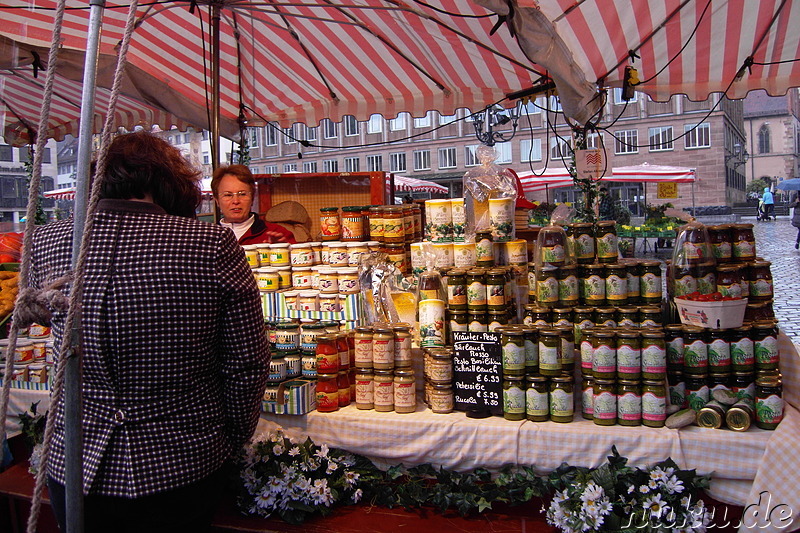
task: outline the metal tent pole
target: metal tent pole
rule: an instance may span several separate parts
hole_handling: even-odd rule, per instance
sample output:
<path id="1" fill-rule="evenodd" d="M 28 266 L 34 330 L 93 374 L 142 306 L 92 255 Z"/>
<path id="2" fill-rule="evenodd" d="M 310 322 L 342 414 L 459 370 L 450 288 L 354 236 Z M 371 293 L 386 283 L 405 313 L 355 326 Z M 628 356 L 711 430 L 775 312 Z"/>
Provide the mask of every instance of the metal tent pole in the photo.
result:
<path id="1" fill-rule="evenodd" d="M 217 2 L 211 2 L 212 13 L 211 18 L 211 40 L 212 62 L 211 70 L 212 96 L 211 124 L 212 162 L 212 169 L 216 170 L 220 164 L 220 103 L 220 4 Z M 240 142 L 244 142 L 243 138 Z"/>

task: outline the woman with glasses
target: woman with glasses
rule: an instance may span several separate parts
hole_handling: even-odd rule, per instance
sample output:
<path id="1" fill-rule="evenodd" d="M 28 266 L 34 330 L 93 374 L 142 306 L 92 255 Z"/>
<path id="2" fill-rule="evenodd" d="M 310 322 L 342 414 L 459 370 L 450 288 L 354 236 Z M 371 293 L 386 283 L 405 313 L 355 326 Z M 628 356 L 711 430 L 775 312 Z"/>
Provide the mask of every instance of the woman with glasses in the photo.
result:
<path id="1" fill-rule="evenodd" d="M 240 245 L 283 242 L 290 243 L 296 243 L 293 233 L 289 230 L 277 224 L 266 222 L 257 214 L 251 211 L 255 190 L 255 180 L 248 167 L 236 164 L 217 168 L 212 178 L 211 187 L 213 195 L 222 215 L 220 224 L 231 229 L 234 233 Z"/>

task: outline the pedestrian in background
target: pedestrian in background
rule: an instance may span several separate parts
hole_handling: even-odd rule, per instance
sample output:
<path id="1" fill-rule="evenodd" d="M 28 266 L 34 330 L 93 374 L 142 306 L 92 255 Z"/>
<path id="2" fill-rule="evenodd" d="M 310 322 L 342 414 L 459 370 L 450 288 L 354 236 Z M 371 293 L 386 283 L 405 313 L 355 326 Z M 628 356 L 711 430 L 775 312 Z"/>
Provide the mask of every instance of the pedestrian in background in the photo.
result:
<path id="1" fill-rule="evenodd" d="M 190 166 L 177 148 L 146 132 L 119 135 L 109 146 L 107 167 L 89 244 L 81 306 L 84 454 L 82 458 L 85 532 L 191 532 L 208 530 L 227 475 L 225 466 L 251 437 L 257 424 L 270 361 L 260 295 L 242 249 L 229 229 L 193 219 L 200 201 L 199 172 Z M 31 286 L 36 290 L 71 271 L 73 219 L 38 227 L 32 239 Z M 51 502 L 62 531 L 65 526 L 65 441 L 64 398 L 50 410 L 56 418 L 47 471 Z M 51 322 L 58 354 L 65 330 L 66 312 L 54 310 Z"/>
<path id="2" fill-rule="evenodd" d="M 614 220 L 614 205 L 613 200 L 606 187 L 601 187 L 600 190 L 598 205 L 598 216 L 600 220 Z"/>
<path id="3" fill-rule="evenodd" d="M 798 228 L 798 232 L 795 245 L 795 249 L 800 249 L 800 191 L 795 196 L 794 200 L 790 207 L 794 208 L 793 214 L 791 222 L 794 227 Z"/>
<path id="4" fill-rule="evenodd" d="M 765 187 L 763 191 L 762 199 L 764 207 L 764 214 L 766 220 L 771 220 L 774 216 L 774 198 L 772 193 L 769 187 Z"/>

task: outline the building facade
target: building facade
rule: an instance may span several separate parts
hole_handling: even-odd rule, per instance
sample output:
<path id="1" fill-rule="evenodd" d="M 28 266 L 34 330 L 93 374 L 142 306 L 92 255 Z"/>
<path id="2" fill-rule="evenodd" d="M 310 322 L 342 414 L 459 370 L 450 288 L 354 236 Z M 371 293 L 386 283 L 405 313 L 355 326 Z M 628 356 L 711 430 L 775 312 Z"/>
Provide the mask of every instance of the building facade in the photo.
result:
<path id="1" fill-rule="evenodd" d="M 0 215 L 1 231 L 19 230 L 15 226 L 23 221 L 26 215 L 28 199 L 28 186 L 29 178 L 26 163 L 31 160 L 31 153 L 28 147 L 16 147 L 9 145 L 0 136 Z M 41 176 L 41 190 L 46 191 L 54 188 L 57 174 L 56 142 L 51 139 L 46 144 L 44 149 Z M 42 199 L 41 204 L 49 220 L 54 217 L 54 201 L 49 199 Z"/>

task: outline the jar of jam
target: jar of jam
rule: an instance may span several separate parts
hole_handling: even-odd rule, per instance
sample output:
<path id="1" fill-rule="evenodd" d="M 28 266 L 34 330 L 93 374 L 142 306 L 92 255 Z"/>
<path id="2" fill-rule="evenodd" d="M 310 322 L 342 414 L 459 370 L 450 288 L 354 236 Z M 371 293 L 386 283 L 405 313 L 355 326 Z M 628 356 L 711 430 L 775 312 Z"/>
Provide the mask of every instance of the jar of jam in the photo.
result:
<path id="1" fill-rule="evenodd" d="M 316 361 L 317 374 L 326 374 L 337 375 L 340 369 L 339 352 L 336 336 L 331 334 L 316 335 L 316 345 L 315 349 Z"/>
<path id="2" fill-rule="evenodd" d="M 466 275 L 467 291 L 467 306 L 469 310 L 476 311 L 485 311 L 487 304 L 486 275 L 484 269 L 474 269 L 467 271 Z"/>
<path id="3" fill-rule="evenodd" d="M 642 390 L 642 424 L 649 427 L 663 427 L 666 419 L 666 388 L 663 380 L 644 380 Z"/>
<path id="4" fill-rule="evenodd" d="M 461 269 L 453 269 L 447 272 L 447 297 L 448 309 L 452 311 L 467 311 L 467 290 L 466 271 Z"/>
<path id="5" fill-rule="evenodd" d="M 621 328 L 635 328 L 639 327 L 639 310 L 635 307 L 619 307 L 617 310 L 617 319 L 616 317 L 617 326 Z"/>
<path id="6" fill-rule="evenodd" d="M 667 350 L 667 362 L 669 369 L 682 370 L 684 359 L 684 347 L 683 326 L 679 324 L 669 324 L 664 326 L 666 350 Z"/>
<path id="7" fill-rule="evenodd" d="M 374 410 L 380 412 L 389 412 L 394 410 L 394 378 L 392 370 L 375 370 L 373 377 L 373 398 Z"/>
<path id="8" fill-rule="evenodd" d="M 506 420 L 524 420 L 526 417 L 526 402 L 525 379 L 523 375 L 504 375 L 503 380 L 503 415 Z"/>
<path id="9" fill-rule="evenodd" d="M 695 274 L 695 269 L 689 266 L 671 265 L 671 284 L 673 296 L 678 297 L 698 291 L 698 283 Z"/>
<path id="10" fill-rule="evenodd" d="M 668 401 L 669 405 L 676 406 L 680 409 L 687 407 L 686 386 L 684 381 L 682 372 L 678 371 L 671 371 L 667 372 L 668 394 Z"/>
<path id="11" fill-rule="evenodd" d="M 526 392 L 526 413 L 528 420 L 536 422 L 548 421 L 549 417 L 549 394 L 547 378 L 537 375 L 527 375 L 526 378 L 528 385 Z"/>
<path id="12" fill-rule="evenodd" d="M 324 241 L 337 241 L 341 240 L 341 225 L 339 211 L 338 207 L 325 207 L 320 209 L 320 227 L 321 239 Z"/>
<path id="13" fill-rule="evenodd" d="M 501 269 L 495 268 L 486 271 L 486 303 L 490 311 L 504 310 L 506 307 L 506 299 L 505 288 L 506 284 L 505 275 L 505 271 Z"/>
<path id="14" fill-rule="evenodd" d="M 756 416 L 755 420 L 756 426 L 762 429 L 775 430 L 783 418 L 784 410 L 784 402 L 782 396 L 782 384 L 779 378 L 772 377 L 757 378 L 756 385 L 756 393 L 755 400 Z"/>
<path id="15" fill-rule="evenodd" d="M 715 225 L 707 226 L 707 229 L 713 254 L 718 264 L 728 263 L 732 261 L 732 253 L 731 226 L 727 224 Z"/>
<path id="16" fill-rule="evenodd" d="M 533 304 L 527 304 L 525 307 L 525 315 L 523 321 L 523 323 L 527 325 L 544 326 L 550 326 L 552 323 L 551 311 L 549 307 L 544 307 Z"/>
<path id="17" fill-rule="evenodd" d="M 580 281 L 582 300 L 584 304 L 594 306 L 600 306 L 605 305 L 606 299 L 606 284 L 605 272 L 603 264 L 597 263 L 584 265 L 583 270 L 583 275 Z"/>
<path id="18" fill-rule="evenodd" d="M 596 254 L 595 247 L 594 232 L 592 223 L 575 223 L 570 225 L 570 229 L 569 234 L 573 242 L 575 257 L 579 264 L 587 264 L 593 262 Z"/>
<path id="19" fill-rule="evenodd" d="M 639 382 L 636 380 L 620 380 L 617 385 L 617 424 L 624 426 L 637 426 L 642 424 L 642 394 Z"/>
<path id="20" fill-rule="evenodd" d="M 485 310 L 468 310 L 468 331 L 473 332 L 488 332 L 488 316 Z"/>
<path id="21" fill-rule="evenodd" d="M 373 373 L 371 368 L 358 368 L 356 374 L 356 382 L 355 399 L 357 409 L 366 410 L 373 409 L 374 392 Z"/>
<path id="22" fill-rule="evenodd" d="M 708 348 L 706 338 L 705 330 L 700 327 L 686 325 L 683 329 L 684 343 L 684 356 L 683 373 L 689 375 L 694 375 L 707 374 L 708 370 Z"/>
<path id="23" fill-rule="evenodd" d="M 754 343 L 751 337 L 753 328 L 749 325 L 745 325 L 732 329 L 729 334 L 732 366 L 734 372 L 754 372 L 755 368 Z"/>
<path id="24" fill-rule="evenodd" d="M 549 395 L 550 420 L 561 423 L 567 423 L 572 421 L 574 416 L 573 377 L 568 375 L 562 375 L 551 378 L 550 382 Z"/>
<path id="25" fill-rule="evenodd" d="M 594 309 L 595 319 L 595 323 L 597 327 L 616 328 L 618 325 L 616 321 L 616 309 L 613 307 L 598 307 Z"/>
<path id="26" fill-rule="evenodd" d="M 642 375 L 643 379 L 656 380 L 663 380 L 666 376 L 666 357 L 665 335 L 663 331 L 657 330 L 644 330 L 641 332 L 642 368 Z"/>
<path id="27" fill-rule="evenodd" d="M 454 407 L 454 396 L 451 384 L 433 384 L 430 394 L 430 408 L 433 413 L 444 414 L 452 412 Z"/>
<path id="28" fill-rule="evenodd" d="M 609 426 L 617 424 L 617 398 L 615 380 L 595 379 L 593 386 L 593 422 L 598 425 Z"/>
<path id="29" fill-rule="evenodd" d="M 345 370 L 341 370 L 338 374 L 337 378 L 338 392 L 338 400 L 340 408 L 348 406 L 351 403 L 349 375 L 349 371 Z"/>
<path id="30" fill-rule="evenodd" d="M 754 261 L 756 257 L 756 247 L 755 238 L 753 232 L 753 224 L 748 223 L 744 224 L 735 224 L 731 225 L 732 255 L 733 261 L 741 263 Z"/>
<path id="31" fill-rule="evenodd" d="M 389 244 L 404 244 L 405 240 L 403 206 L 385 206 L 383 209 L 383 223 L 384 227 L 383 234 L 383 242 Z"/>
<path id="32" fill-rule="evenodd" d="M 537 242 L 538 246 L 539 256 L 543 265 L 547 265 L 559 267 L 565 264 L 566 254 L 566 233 L 559 227 L 548 227 L 540 231 Z"/>
<path id="33" fill-rule="evenodd" d="M 684 374 L 684 379 L 686 390 L 686 402 L 688 407 L 698 412 L 710 399 L 710 391 L 707 382 L 708 374 L 700 374 L 690 375 Z"/>
<path id="34" fill-rule="evenodd" d="M 384 236 L 383 206 L 371 206 L 369 209 L 369 231 L 370 239 L 380 242 L 383 242 Z"/>
<path id="35" fill-rule="evenodd" d="M 613 380 L 616 376 L 616 370 L 617 360 L 615 334 L 611 331 L 596 331 L 593 336 L 593 349 L 592 374 L 595 379 L 600 379 Z"/>
<path id="36" fill-rule="evenodd" d="M 728 330 L 722 329 L 709 329 L 707 333 L 708 337 L 708 362 L 709 372 L 713 373 L 716 372 L 729 373 L 731 369 L 730 336 Z"/>
<path id="37" fill-rule="evenodd" d="M 502 370 L 504 375 L 509 376 L 524 376 L 526 367 L 526 358 L 524 332 L 521 328 L 512 326 L 499 327 L 495 331 L 501 334 L 502 362 Z"/>
<path id="38" fill-rule="evenodd" d="M 772 299 L 774 295 L 773 282 L 771 271 L 771 262 L 767 261 L 755 261 L 749 264 L 749 300 L 757 302 L 767 301 Z"/>
<path id="39" fill-rule="evenodd" d="M 331 412 L 339 410 L 339 401 L 338 372 L 330 374 L 318 374 L 317 379 L 316 391 L 317 405 L 317 411 L 322 412 Z"/>
<path id="40" fill-rule="evenodd" d="M 494 256 L 493 243 L 491 231 L 478 231 L 475 236 L 476 265 L 479 267 L 489 267 L 494 266 Z"/>
<path id="41" fill-rule="evenodd" d="M 582 418 L 589 420 L 593 420 L 593 416 L 594 410 L 593 411 L 594 379 L 592 376 L 583 374 L 582 379 Z"/>
<path id="42" fill-rule="evenodd" d="M 640 262 L 640 299 L 642 303 L 650 305 L 660 305 L 662 300 L 663 286 L 661 265 L 660 261 L 652 260 L 644 260 Z"/>
<path id="43" fill-rule="evenodd" d="M 398 413 L 410 413 L 416 411 L 416 388 L 414 374 L 413 370 L 409 369 L 396 369 L 394 372 L 394 411 Z"/>
<path id="44" fill-rule="evenodd" d="M 616 337 L 616 346 L 617 360 L 616 375 L 617 379 L 632 379 L 637 380 L 641 378 L 641 345 L 639 335 L 637 331 L 628 331 L 622 330 L 617 332 Z"/>
<path id="45" fill-rule="evenodd" d="M 559 331 L 555 329 L 539 329 L 539 344 L 538 348 L 539 358 L 539 374 L 546 376 L 558 376 L 562 374 L 562 369 L 560 353 L 561 349 L 561 341 L 559 337 Z"/>
<path id="46" fill-rule="evenodd" d="M 777 370 L 779 365 L 779 355 L 777 339 L 778 333 L 776 325 L 773 321 L 759 321 L 753 323 L 752 332 L 752 338 L 754 342 L 754 350 L 755 366 L 756 370 Z"/>
<path id="47" fill-rule="evenodd" d="M 751 425 L 755 418 L 755 403 L 750 399 L 741 399 L 728 409 L 725 415 L 725 423 L 728 428 L 735 431 L 747 431 Z"/>
<path id="48" fill-rule="evenodd" d="M 387 326 L 375 326 L 373 330 L 372 344 L 373 368 L 380 370 L 392 370 L 394 367 L 394 356 L 395 352 L 394 341 L 394 333 L 392 329 Z"/>
<path id="49" fill-rule="evenodd" d="M 616 231 L 616 221 L 600 221 L 596 223 L 595 238 L 595 242 L 597 250 L 597 258 L 600 263 L 616 263 L 619 256 L 618 243 Z"/>
<path id="50" fill-rule="evenodd" d="M 716 267 L 716 292 L 719 292 L 723 297 L 740 298 L 747 295 L 742 293 L 742 279 L 739 265 L 721 265 Z"/>
<path id="51" fill-rule="evenodd" d="M 557 275 L 558 273 L 558 268 L 554 266 L 544 266 L 536 271 L 536 281 L 537 285 L 536 294 L 537 303 L 541 306 L 551 307 L 557 304 L 559 297 L 559 288 Z"/>
<path id="52" fill-rule="evenodd" d="M 558 283 L 558 305 L 563 306 L 573 306 L 578 304 L 579 300 L 579 284 L 575 265 L 565 265 L 559 268 L 557 277 Z"/>

